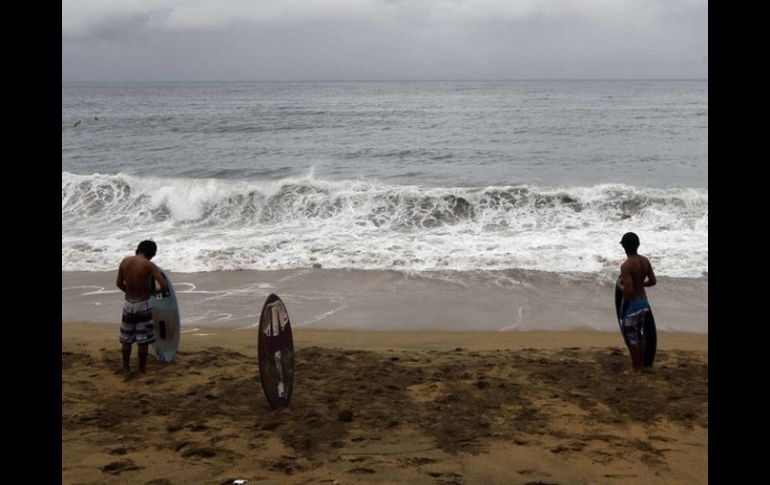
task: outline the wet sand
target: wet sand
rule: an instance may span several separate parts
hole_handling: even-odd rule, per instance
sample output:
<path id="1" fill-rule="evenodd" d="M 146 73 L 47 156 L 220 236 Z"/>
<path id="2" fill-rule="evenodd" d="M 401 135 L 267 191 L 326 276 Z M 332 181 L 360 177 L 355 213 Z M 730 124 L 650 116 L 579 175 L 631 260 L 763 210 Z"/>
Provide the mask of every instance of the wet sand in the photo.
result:
<path id="1" fill-rule="evenodd" d="M 264 300 L 271 293 L 276 293 L 286 302 L 294 328 L 308 328 L 386 331 L 398 330 L 461 331 L 534 330 L 596 330 L 616 332 L 618 328 L 614 310 L 614 279 L 599 275 L 587 274 L 574 275 L 528 271 L 437 272 L 412 274 L 404 272 L 320 269 L 300 269 L 275 271 L 219 271 L 200 273 L 170 273 L 179 301 L 183 326 L 226 326 L 247 327 L 256 323 Z M 647 289 L 659 330 L 707 334 L 708 330 L 708 278 L 676 279 L 660 276 L 657 286 Z M 62 322 L 114 322 L 120 316 L 122 295 L 115 285 L 116 272 L 62 272 Z"/>
<path id="2" fill-rule="evenodd" d="M 240 478 L 252 483 L 424 483 L 428 484 L 551 483 L 708 483 L 708 336 L 703 334 L 659 332 L 659 355 L 652 370 L 636 380 L 623 374 L 630 361 L 618 332 L 360 332 L 295 328 L 296 366 L 292 406 L 276 411 L 269 409 L 259 384 L 255 329 L 216 326 L 186 327 L 176 362 L 164 365 L 149 357 L 147 374 L 122 376 L 117 324 L 66 323 L 62 325 L 62 473 L 63 483 L 224 484 Z"/>

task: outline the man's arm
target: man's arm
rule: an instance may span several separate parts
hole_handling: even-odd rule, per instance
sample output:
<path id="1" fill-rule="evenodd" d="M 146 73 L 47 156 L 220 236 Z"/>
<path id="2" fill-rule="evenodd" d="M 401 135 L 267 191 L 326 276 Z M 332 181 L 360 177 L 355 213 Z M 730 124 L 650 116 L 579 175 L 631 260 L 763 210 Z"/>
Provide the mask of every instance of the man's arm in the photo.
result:
<path id="1" fill-rule="evenodd" d="M 117 277 L 116 286 L 125 293 L 126 291 L 126 287 L 125 280 L 123 272 L 123 263 L 122 261 L 119 267 Z"/>
<path id="2" fill-rule="evenodd" d="M 648 271 L 647 277 L 643 284 L 644 287 L 648 287 L 655 286 L 657 282 L 656 279 L 655 275 L 653 271 L 651 263 L 647 259 Z"/>
<path id="3" fill-rule="evenodd" d="M 620 277 L 618 281 L 618 286 L 621 290 L 624 297 L 629 297 L 633 296 L 634 290 L 633 284 L 633 280 L 630 272 L 624 263 L 621 267 L 621 273 Z"/>
<path id="4" fill-rule="evenodd" d="M 150 263 L 152 268 L 152 275 L 155 280 L 159 283 L 159 288 L 155 293 L 162 293 L 166 291 L 167 285 L 165 280 L 159 268 L 154 263 Z"/>

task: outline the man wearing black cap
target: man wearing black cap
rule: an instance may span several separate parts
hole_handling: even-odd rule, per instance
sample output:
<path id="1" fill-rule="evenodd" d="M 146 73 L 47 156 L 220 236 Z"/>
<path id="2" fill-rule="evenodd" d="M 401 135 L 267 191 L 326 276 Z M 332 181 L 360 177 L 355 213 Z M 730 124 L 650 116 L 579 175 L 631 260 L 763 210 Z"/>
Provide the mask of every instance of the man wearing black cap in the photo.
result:
<path id="1" fill-rule="evenodd" d="M 626 252 L 627 258 L 621 266 L 621 273 L 617 284 L 623 294 L 624 301 L 628 302 L 622 318 L 624 332 L 632 361 L 632 372 L 637 375 L 642 373 L 645 350 L 645 337 L 642 330 L 646 315 L 651 309 L 644 288 L 656 285 L 656 279 L 650 261 L 645 257 L 636 253 L 640 243 L 638 236 L 632 232 L 625 233 L 620 242 Z"/>

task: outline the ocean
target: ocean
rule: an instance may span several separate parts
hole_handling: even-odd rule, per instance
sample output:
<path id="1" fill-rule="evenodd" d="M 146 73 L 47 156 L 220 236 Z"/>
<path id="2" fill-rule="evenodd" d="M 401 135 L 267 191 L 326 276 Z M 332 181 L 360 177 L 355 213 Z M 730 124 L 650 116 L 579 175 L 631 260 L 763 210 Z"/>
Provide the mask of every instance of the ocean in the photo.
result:
<path id="1" fill-rule="evenodd" d="M 154 239 L 159 247 L 155 262 L 175 275 L 178 290 L 189 293 L 182 325 L 199 322 L 249 326 L 269 290 L 297 296 L 296 311 L 286 302 L 298 326 L 371 329 L 410 328 L 507 330 L 581 328 L 617 330 L 610 305 L 611 289 L 625 255 L 618 241 L 624 232 L 634 231 L 641 237 L 640 253 L 649 257 L 661 283 L 648 291 L 661 329 L 707 332 L 708 248 L 708 81 L 526 81 L 163 83 L 62 83 L 62 267 L 63 321 L 113 321 L 120 302 L 113 282 L 117 264 L 144 239 Z M 410 323 L 386 317 L 414 313 L 414 296 L 422 292 L 420 313 L 431 315 Z M 565 298 L 561 312 L 553 310 L 556 292 Z"/>

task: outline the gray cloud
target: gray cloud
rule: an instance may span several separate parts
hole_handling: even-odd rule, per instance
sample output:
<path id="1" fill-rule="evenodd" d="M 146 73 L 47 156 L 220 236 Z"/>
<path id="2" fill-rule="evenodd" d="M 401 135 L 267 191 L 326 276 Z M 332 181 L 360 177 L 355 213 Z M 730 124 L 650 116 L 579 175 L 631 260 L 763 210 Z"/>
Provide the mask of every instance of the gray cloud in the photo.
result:
<path id="1" fill-rule="evenodd" d="M 312 2 L 295 0 L 231 1 L 226 6 L 214 1 L 147 1 L 141 0 L 104 2 L 64 0 L 62 20 L 63 80 L 141 80 L 410 79 L 589 78 L 707 78 L 708 56 L 707 5 L 706 1 L 586 0 L 579 2 L 535 0 L 434 0 L 414 1 L 384 0 L 343 0 Z"/>

